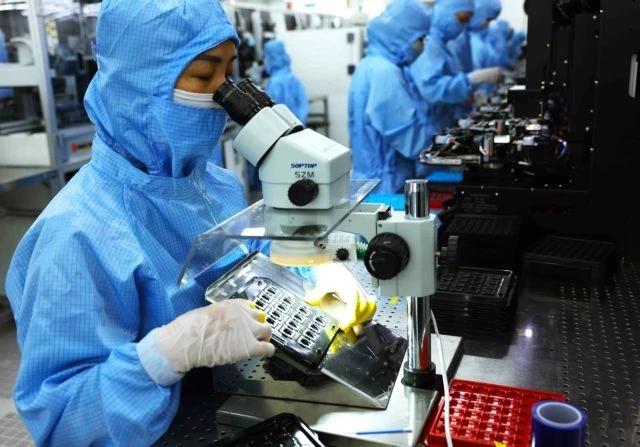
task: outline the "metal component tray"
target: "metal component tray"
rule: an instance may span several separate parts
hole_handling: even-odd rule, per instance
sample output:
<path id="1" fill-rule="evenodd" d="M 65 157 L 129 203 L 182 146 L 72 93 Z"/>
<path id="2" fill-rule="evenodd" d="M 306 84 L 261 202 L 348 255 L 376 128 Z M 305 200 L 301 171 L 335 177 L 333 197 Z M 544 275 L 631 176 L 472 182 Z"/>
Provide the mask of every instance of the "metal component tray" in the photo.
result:
<path id="1" fill-rule="evenodd" d="M 287 362 L 296 365 L 302 364 L 306 372 L 312 372 L 317 369 L 339 329 L 338 321 L 319 309 L 308 305 L 301 299 L 271 279 L 260 277 L 255 277 L 248 283 L 246 288 L 240 291 L 260 309 L 266 312 L 266 320 L 273 330 L 271 341 L 278 347 L 278 356 Z"/>

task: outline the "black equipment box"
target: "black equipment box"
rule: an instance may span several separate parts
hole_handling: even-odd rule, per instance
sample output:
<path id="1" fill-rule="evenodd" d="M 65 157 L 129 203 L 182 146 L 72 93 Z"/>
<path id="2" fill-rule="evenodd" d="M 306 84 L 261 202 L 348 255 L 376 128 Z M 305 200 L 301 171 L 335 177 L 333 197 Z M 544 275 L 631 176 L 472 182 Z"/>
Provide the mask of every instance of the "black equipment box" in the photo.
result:
<path id="1" fill-rule="evenodd" d="M 600 287 L 604 285 L 610 273 L 615 269 L 616 251 L 616 246 L 613 242 L 590 240 L 558 236 L 546 236 L 524 254 L 523 271 L 527 279 L 532 275 L 539 274 L 588 284 L 592 286 Z"/>
<path id="2" fill-rule="evenodd" d="M 447 246 L 447 264 L 451 266 L 461 266 L 506 269 L 512 270 L 519 266 L 521 257 L 520 237 L 523 218 L 513 215 L 469 214 L 455 213 L 443 226 L 440 230 L 440 247 Z"/>
<path id="3" fill-rule="evenodd" d="M 440 332 L 447 334 L 470 337 L 499 336 L 506 334 L 511 327 L 515 308 L 516 294 L 516 277 L 511 270 L 482 269 L 463 267 L 456 269 L 448 268 L 439 270 L 437 291 L 431 298 L 431 305 L 438 322 Z"/>

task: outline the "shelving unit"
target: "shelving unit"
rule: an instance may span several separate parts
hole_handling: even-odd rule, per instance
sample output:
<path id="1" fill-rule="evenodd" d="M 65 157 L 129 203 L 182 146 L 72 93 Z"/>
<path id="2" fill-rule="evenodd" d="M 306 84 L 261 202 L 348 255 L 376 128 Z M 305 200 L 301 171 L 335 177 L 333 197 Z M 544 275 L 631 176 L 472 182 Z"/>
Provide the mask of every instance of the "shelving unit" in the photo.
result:
<path id="1" fill-rule="evenodd" d="M 45 205 L 65 184 L 71 174 L 79 169 L 91 159 L 91 144 L 95 130 L 89 121 L 82 105 L 82 98 L 94 67 L 88 42 L 92 39 L 91 30 L 99 5 L 84 6 L 89 1 L 67 0 L 0 0 L 0 26 L 6 37 L 7 58 L 0 62 L 0 88 L 13 88 L 13 94 L 0 98 L 0 232 L 0 316 L 0 324 L 10 318 L 10 312 L 3 295 L 4 278 L 13 252 L 18 242 Z M 44 183 L 50 188 L 36 188 Z"/>
<path id="2" fill-rule="evenodd" d="M 52 60 L 76 63 L 75 57 L 61 58 L 58 50 L 65 45 L 71 46 L 72 39 L 66 35 L 66 41 L 58 40 L 58 27 L 69 23 L 79 28 L 79 38 L 75 43 L 81 45 L 80 55 L 86 52 L 86 34 L 84 28 L 85 19 L 82 6 L 77 4 L 62 6 L 58 2 L 47 0 L 0 2 L 3 7 L 0 11 L 0 26 L 6 27 L 7 47 L 22 45 L 30 51 L 26 61 L 23 53 L 16 51 L 17 59 L 8 63 L 0 63 L 0 86 L 18 89 L 14 98 L 14 108 L 26 114 L 25 118 L 31 121 L 32 126 L 13 126 L 13 122 L 0 122 L 0 192 L 41 182 L 49 182 L 53 195 L 66 183 L 65 176 L 69 173 L 75 171 L 91 159 L 90 145 L 94 130 L 90 122 L 81 119 L 76 123 L 68 124 L 57 108 L 61 97 L 69 97 L 69 91 L 78 85 L 67 85 L 66 80 L 74 76 L 68 73 L 58 72 L 52 66 Z M 76 106 L 80 100 L 78 91 L 74 90 Z M 62 93 L 60 93 L 60 80 L 64 80 Z M 31 88 L 34 92 L 33 96 L 26 92 Z M 26 18 L 26 29 L 22 17 Z M 79 107 L 80 115 L 85 112 Z M 76 148 L 84 148 L 76 153 Z M 83 54 L 83 64 L 86 59 Z"/>
<path id="3" fill-rule="evenodd" d="M 310 113 L 308 114 L 307 127 L 316 131 L 321 128 L 325 136 L 329 137 L 330 125 L 329 116 L 328 97 L 325 95 L 309 98 Z M 321 107 L 319 110 L 314 104 L 321 103 Z"/>

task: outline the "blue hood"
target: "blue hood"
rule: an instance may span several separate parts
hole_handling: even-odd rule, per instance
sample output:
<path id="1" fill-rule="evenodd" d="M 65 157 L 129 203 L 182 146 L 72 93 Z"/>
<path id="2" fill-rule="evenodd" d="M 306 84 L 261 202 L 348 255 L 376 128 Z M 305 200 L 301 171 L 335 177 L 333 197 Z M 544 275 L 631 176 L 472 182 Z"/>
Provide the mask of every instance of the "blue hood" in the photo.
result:
<path id="1" fill-rule="evenodd" d="M 382 14 L 372 19 L 367 26 L 368 45 L 367 54 L 381 55 L 398 65 L 406 64 L 412 61 L 412 46 L 418 39 L 428 35 L 430 27 L 430 18 L 427 12 L 427 8 L 417 0 L 394 0 Z"/>
<path id="2" fill-rule="evenodd" d="M 216 140 L 212 142 L 212 147 L 200 147 L 196 140 L 184 142 L 178 151 L 172 131 L 183 126 L 176 117 L 169 127 L 158 119 L 166 105 L 173 104 L 173 91 L 176 80 L 187 65 L 198 55 L 228 40 L 238 41 L 236 32 L 217 0 L 104 0 L 102 5 L 98 21 L 95 55 L 99 70 L 94 77 L 85 96 L 85 106 L 91 120 L 97 128 L 97 136 L 111 148 L 139 169 L 151 175 L 181 177 L 201 164 L 203 168 Z"/>
<path id="3" fill-rule="evenodd" d="M 492 20 L 498 17 L 501 11 L 501 0 L 475 0 L 475 6 L 474 15 L 469 25 L 471 30 L 476 32 L 486 30 L 486 20 Z"/>
<path id="4" fill-rule="evenodd" d="M 433 28 L 431 34 L 435 37 L 441 39 L 444 43 L 452 40 L 459 36 L 465 28 L 465 25 L 459 23 L 455 16 L 456 13 L 465 12 L 474 12 L 473 0 L 437 0 L 434 7 L 433 20 Z"/>
<path id="5" fill-rule="evenodd" d="M 290 67 L 291 60 L 285 49 L 284 41 L 279 40 L 270 40 L 265 44 L 264 49 L 265 66 L 267 73 L 271 74 L 280 69 L 286 68 Z"/>

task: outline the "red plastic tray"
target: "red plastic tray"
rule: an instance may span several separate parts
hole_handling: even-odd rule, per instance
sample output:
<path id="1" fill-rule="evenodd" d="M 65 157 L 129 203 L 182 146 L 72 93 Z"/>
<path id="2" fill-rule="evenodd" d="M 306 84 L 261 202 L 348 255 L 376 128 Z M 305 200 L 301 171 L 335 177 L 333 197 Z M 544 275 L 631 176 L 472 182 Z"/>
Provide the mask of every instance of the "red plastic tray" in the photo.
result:
<path id="1" fill-rule="evenodd" d="M 566 400 L 564 395 L 556 393 L 542 392 L 535 390 L 501 386 L 492 384 L 454 379 L 450 384 L 450 423 L 453 443 L 457 447 L 529 447 L 531 440 L 531 407 L 537 402 L 543 400 Z M 436 415 L 428 424 L 428 435 L 423 437 L 423 443 L 430 447 L 446 447 L 444 420 L 444 399 L 441 398 Z"/>

